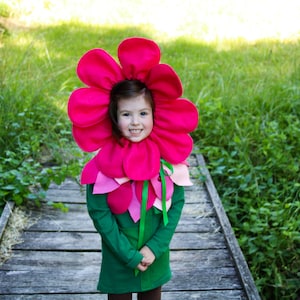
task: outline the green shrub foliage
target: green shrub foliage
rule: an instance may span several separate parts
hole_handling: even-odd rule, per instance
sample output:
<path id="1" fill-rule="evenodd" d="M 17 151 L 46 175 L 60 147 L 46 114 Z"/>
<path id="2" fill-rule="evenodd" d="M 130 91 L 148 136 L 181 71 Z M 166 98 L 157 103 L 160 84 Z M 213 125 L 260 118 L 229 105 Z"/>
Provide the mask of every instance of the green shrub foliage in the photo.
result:
<path id="1" fill-rule="evenodd" d="M 254 101 L 252 107 L 228 106 L 217 100 L 201 103 L 203 114 L 202 124 L 205 124 L 205 137 L 202 141 L 202 151 L 206 156 L 210 170 L 242 249 L 263 299 L 297 299 L 300 283 L 300 173 L 299 154 L 300 144 L 300 118 L 299 101 L 295 97 L 274 111 L 258 112 L 259 103 Z"/>
<path id="2" fill-rule="evenodd" d="M 72 138 L 68 123 L 59 121 L 56 114 L 48 108 L 35 106 L 31 109 L 25 109 L 6 122 L 5 130 L 2 130 L 1 141 L 0 174 L 0 206 L 3 206 L 7 201 L 12 200 L 18 205 L 27 205 L 29 200 L 39 206 L 41 200 L 45 199 L 45 194 L 51 183 L 61 184 L 68 177 L 75 177 L 78 175 L 81 155 L 77 149 L 69 146 Z"/>
<path id="3" fill-rule="evenodd" d="M 73 142 L 70 123 L 66 116 L 65 101 L 67 97 L 65 90 L 67 84 L 40 58 L 37 50 L 31 45 L 24 49 L 9 44 L 10 38 L 2 40 L 9 45 L 3 49 L 0 63 L 0 121 L 1 125 L 0 130 L 0 209 L 9 200 L 15 201 L 19 205 L 25 205 L 32 203 L 39 205 L 51 183 L 61 184 L 67 177 L 77 178 L 84 159 L 83 154 Z M 52 204 L 66 209 L 63 205 Z"/>

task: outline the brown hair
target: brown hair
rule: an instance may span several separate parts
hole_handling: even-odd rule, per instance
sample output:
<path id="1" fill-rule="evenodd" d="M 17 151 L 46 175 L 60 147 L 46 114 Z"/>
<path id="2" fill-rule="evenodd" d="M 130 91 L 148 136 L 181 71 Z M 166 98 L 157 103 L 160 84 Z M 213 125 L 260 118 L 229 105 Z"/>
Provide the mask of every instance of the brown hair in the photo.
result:
<path id="1" fill-rule="evenodd" d="M 139 96 L 145 94 L 145 99 L 151 106 L 153 113 L 154 111 L 154 103 L 151 92 L 146 86 L 145 84 L 138 80 L 124 80 L 114 85 L 110 93 L 109 112 L 109 116 L 112 123 L 112 130 L 113 134 L 119 142 L 121 136 L 122 136 L 118 126 L 118 121 L 117 117 L 118 105 L 119 101 L 122 100 L 131 98 Z"/>

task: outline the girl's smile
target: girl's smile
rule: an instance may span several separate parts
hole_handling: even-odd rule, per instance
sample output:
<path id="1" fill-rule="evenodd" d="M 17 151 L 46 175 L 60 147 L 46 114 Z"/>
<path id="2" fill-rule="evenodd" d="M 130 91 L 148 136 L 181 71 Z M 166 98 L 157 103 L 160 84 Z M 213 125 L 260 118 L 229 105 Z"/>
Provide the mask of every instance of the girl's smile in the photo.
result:
<path id="1" fill-rule="evenodd" d="M 151 106 L 149 102 L 145 100 L 145 96 L 140 94 L 139 96 L 120 100 L 118 104 L 118 110 L 117 114 L 118 120 L 118 125 L 121 132 L 124 137 L 133 142 L 139 142 L 148 137 L 151 132 L 153 128 L 153 114 Z"/>

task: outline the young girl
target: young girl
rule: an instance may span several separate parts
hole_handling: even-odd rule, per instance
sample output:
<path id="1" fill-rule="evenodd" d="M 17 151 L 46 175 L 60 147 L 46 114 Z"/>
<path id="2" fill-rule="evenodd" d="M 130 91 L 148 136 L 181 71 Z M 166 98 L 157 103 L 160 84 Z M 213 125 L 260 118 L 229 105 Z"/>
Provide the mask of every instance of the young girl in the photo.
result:
<path id="1" fill-rule="evenodd" d="M 77 70 L 78 76 L 88 86 L 76 90 L 70 95 L 68 112 L 73 125 L 73 136 L 82 149 L 90 152 L 99 150 L 95 157 L 87 163 L 82 172 L 81 182 L 87 185 L 87 203 L 88 211 L 102 240 L 102 261 L 98 289 L 102 292 L 108 294 L 108 299 L 132 299 L 132 293 L 138 293 L 138 300 L 161 300 L 161 286 L 170 280 L 169 245 L 179 220 L 184 202 L 184 185 L 191 185 L 189 178 L 186 160 L 192 150 L 193 143 L 189 133 L 196 128 L 198 121 L 198 113 L 196 107 L 188 99 L 180 99 L 182 88 L 180 80 L 171 67 L 160 63 L 160 50 L 153 41 L 142 38 L 130 38 L 123 41 L 118 47 L 119 66 L 108 53 L 101 49 L 90 50 L 80 59 Z"/>

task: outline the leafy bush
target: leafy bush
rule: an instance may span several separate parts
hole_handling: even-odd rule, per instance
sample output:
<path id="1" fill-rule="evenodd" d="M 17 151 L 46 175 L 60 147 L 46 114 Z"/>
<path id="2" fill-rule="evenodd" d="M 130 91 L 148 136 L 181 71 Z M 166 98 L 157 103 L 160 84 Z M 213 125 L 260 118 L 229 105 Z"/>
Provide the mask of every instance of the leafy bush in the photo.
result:
<path id="1" fill-rule="evenodd" d="M 17 114 L 10 122 L 6 122 L 5 127 L 5 131 L 2 131 L 1 140 L 0 175 L 0 206 L 4 205 L 6 201 L 11 200 L 15 201 L 17 205 L 25 204 L 29 201 L 39 205 L 41 200 L 45 198 L 45 192 L 51 183 L 61 184 L 68 176 L 76 177 L 79 173 L 81 154 L 76 148 L 69 147 L 71 139 L 71 132 L 67 129 L 69 126 L 66 121 L 60 122 L 55 114 L 44 107 L 35 107 L 34 110 L 25 109 L 24 111 Z M 6 136 L 2 133 L 7 132 Z"/>
<path id="2" fill-rule="evenodd" d="M 49 64 L 42 60 L 38 48 L 32 47 L 29 40 L 29 46 L 24 50 L 14 45 L 14 36 L 3 41 L 8 46 L 3 48 L 0 63 L 0 99 L 1 103 L 0 110 L 0 123 L 4 125 L 0 126 L 0 209 L 8 200 L 12 200 L 19 204 L 27 205 L 30 201 L 37 204 L 45 197 L 45 192 L 52 182 L 59 184 L 69 177 L 77 177 L 85 157 L 74 143 L 71 132 L 71 126 L 66 116 L 65 101 L 58 105 L 60 98 L 67 98 L 68 90 L 68 82 L 61 77 L 57 76 L 58 71 L 49 68 Z"/>
<path id="3" fill-rule="evenodd" d="M 0 15 L 1 17 L 5 17 L 5 18 L 9 17 L 10 13 L 11 13 L 11 9 L 9 5 L 5 3 L 1 2 L 0 3 Z"/>
<path id="4" fill-rule="evenodd" d="M 299 72 L 291 72 L 290 77 L 286 76 L 285 80 L 275 78 L 276 74 L 270 68 L 268 73 L 260 74 L 261 83 L 265 89 L 255 92 L 248 76 L 249 87 L 243 87 L 244 91 L 238 95 L 244 100 L 234 102 L 233 84 L 226 80 L 226 75 L 222 76 L 224 85 L 228 85 L 222 96 L 218 98 L 198 98 L 198 104 L 201 112 L 201 123 L 196 133 L 197 139 L 201 140 L 200 148 L 207 158 L 209 168 L 242 249 L 263 299 L 296 299 L 299 292 L 300 280 L 300 163 L 299 159 L 300 139 L 300 92 L 299 87 L 300 79 Z M 243 69 L 247 79 L 247 65 Z"/>

